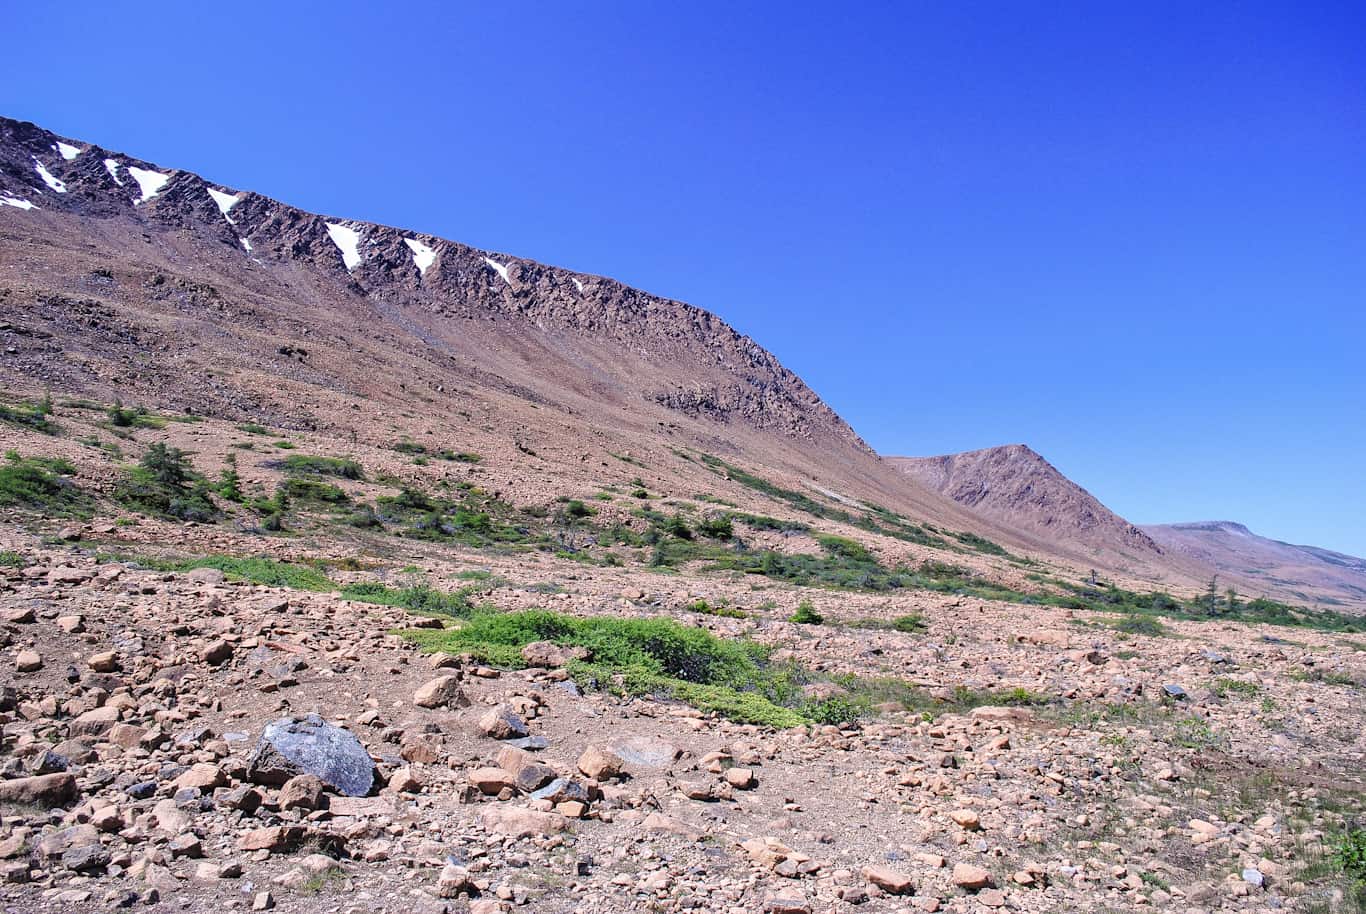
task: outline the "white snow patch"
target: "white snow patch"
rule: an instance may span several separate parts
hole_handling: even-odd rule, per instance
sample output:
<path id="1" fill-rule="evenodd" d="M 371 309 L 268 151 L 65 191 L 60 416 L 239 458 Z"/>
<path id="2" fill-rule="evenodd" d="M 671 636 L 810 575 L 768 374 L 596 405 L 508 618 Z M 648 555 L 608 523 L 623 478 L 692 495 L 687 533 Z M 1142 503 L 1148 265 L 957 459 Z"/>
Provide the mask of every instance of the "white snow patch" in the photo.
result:
<path id="1" fill-rule="evenodd" d="M 124 183 L 118 174 L 119 164 L 115 159 L 108 158 L 103 161 L 105 166 L 112 179 L 121 187 Z"/>
<path id="2" fill-rule="evenodd" d="M 0 204 L 15 207 L 24 210 L 31 210 L 37 207 L 29 201 L 6 195 L 0 198 Z"/>
<path id="3" fill-rule="evenodd" d="M 342 253 L 344 263 L 348 270 L 353 269 L 360 264 L 362 259 L 358 249 L 361 238 L 359 231 L 345 225 L 333 223 L 326 223 L 326 228 L 332 240 Z"/>
<path id="4" fill-rule="evenodd" d="M 73 160 L 84 151 L 84 150 L 61 141 L 59 141 L 52 147 L 67 161 Z"/>
<path id="5" fill-rule="evenodd" d="M 244 248 L 247 252 L 252 252 L 252 246 L 248 239 L 243 237 L 238 239 Z"/>
<path id="6" fill-rule="evenodd" d="M 505 282 L 510 282 L 507 266 L 499 263 L 487 257 L 483 257 L 484 262 L 497 272 Z"/>
<path id="7" fill-rule="evenodd" d="M 570 277 L 580 293 L 584 292 L 584 284 L 576 277 Z"/>
<path id="8" fill-rule="evenodd" d="M 58 193 L 66 193 L 66 188 L 65 184 L 50 173 L 43 164 L 35 155 L 34 157 L 35 169 L 46 185 L 51 189 Z"/>
<path id="9" fill-rule="evenodd" d="M 128 166 L 128 171 L 137 183 L 141 191 L 142 195 L 139 199 L 134 201 L 134 205 L 148 201 L 160 192 L 171 179 L 170 175 L 161 173 L 132 166 Z"/>
<path id="10" fill-rule="evenodd" d="M 437 259 L 437 252 L 421 240 L 404 238 L 405 243 L 412 251 L 414 263 L 423 276 L 427 270 Z"/>
<path id="11" fill-rule="evenodd" d="M 207 191 L 214 201 L 221 213 L 229 224 L 235 224 L 234 220 L 230 217 L 229 213 L 232 208 L 241 198 L 241 194 L 232 194 L 225 191 L 218 190 L 212 187 L 208 187 Z"/>

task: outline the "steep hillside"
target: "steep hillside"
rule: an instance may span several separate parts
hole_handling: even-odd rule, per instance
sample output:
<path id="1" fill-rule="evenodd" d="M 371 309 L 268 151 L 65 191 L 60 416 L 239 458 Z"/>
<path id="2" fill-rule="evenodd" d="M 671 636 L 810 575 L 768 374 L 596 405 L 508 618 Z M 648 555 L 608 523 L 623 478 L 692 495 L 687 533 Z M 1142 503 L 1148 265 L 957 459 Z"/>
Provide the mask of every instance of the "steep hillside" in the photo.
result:
<path id="1" fill-rule="evenodd" d="M 1149 536 L 1108 509 L 1091 494 L 1066 477 L 1040 455 L 1025 445 L 1011 445 L 935 457 L 889 457 L 887 461 L 928 489 L 939 492 L 982 515 L 1039 536 L 1064 548 L 1071 547 L 1085 552 L 1115 550 L 1160 556 L 1162 550 Z"/>
<path id="2" fill-rule="evenodd" d="M 1358 605 L 1366 600 L 1366 560 L 1317 547 L 1291 544 L 1256 535 L 1242 524 L 1228 521 L 1202 522 L 1143 526 L 1143 530 L 1165 549 L 1194 559 L 1212 567 L 1225 577 L 1247 581 L 1249 587 L 1261 586 L 1265 592 L 1291 592 L 1305 603 Z"/>

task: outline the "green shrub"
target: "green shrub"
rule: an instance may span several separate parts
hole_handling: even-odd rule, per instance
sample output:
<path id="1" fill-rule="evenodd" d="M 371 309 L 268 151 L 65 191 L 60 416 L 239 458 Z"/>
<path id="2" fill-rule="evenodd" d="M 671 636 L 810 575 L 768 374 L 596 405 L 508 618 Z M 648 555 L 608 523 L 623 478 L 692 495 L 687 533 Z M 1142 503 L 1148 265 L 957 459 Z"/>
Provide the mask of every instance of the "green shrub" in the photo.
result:
<path id="1" fill-rule="evenodd" d="M 1156 637 L 1170 635 L 1169 630 L 1158 620 L 1150 616 L 1140 615 L 1128 615 L 1112 623 L 1114 629 L 1127 634 Z"/>
<path id="2" fill-rule="evenodd" d="M 289 499 L 301 501 L 336 505 L 348 502 L 349 498 L 345 491 L 334 485 L 311 479 L 289 478 L 281 482 L 280 489 Z"/>
<path id="3" fill-rule="evenodd" d="M 217 518 L 218 512 L 211 499 L 207 482 L 195 472 L 187 454 L 181 450 L 158 442 L 149 446 L 138 466 L 125 470 L 124 477 L 115 487 L 115 498 L 125 506 L 150 513 L 190 521 L 210 521 Z"/>
<path id="4" fill-rule="evenodd" d="M 697 524 L 697 532 L 708 538 L 723 540 L 730 540 L 733 536 L 733 524 L 729 515 L 718 515 L 704 519 Z"/>
<path id="5" fill-rule="evenodd" d="M 259 424 L 253 423 L 241 423 L 235 427 L 243 433 L 255 435 L 265 435 L 269 434 L 269 429 Z"/>
<path id="6" fill-rule="evenodd" d="M 589 506 L 579 499 L 572 499 L 565 503 L 564 514 L 571 519 L 582 519 L 598 514 L 597 509 Z"/>
<path id="7" fill-rule="evenodd" d="M 788 621 L 799 624 L 819 625 L 824 623 L 824 617 L 818 612 L 814 608 L 810 602 L 802 601 Z"/>
<path id="8" fill-rule="evenodd" d="M 890 627 L 894 630 L 906 633 L 920 633 L 926 630 L 927 626 L 926 620 L 922 617 L 916 614 L 908 614 L 897 617 L 892 620 Z"/>
<path id="9" fill-rule="evenodd" d="M 403 454 L 416 455 L 423 455 L 427 453 L 427 448 L 423 445 L 419 443 L 404 440 L 398 442 L 393 445 L 393 450 Z"/>
<path id="10" fill-rule="evenodd" d="M 296 475 L 331 476 L 352 480 L 360 480 L 364 478 L 363 466 L 356 460 L 322 456 L 293 454 L 280 463 L 286 473 Z"/>
<path id="11" fill-rule="evenodd" d="M 8 567 L 21 568 L 26 567 L 27 563 L 23 556 L 16 552 L 12 551 L 0 551 L 0 567 Z"/>
<path id="12" fill-rule="evenodd" d="M 1338 867 L 1359 886 L 1366 886 L 1366 829 L 1354 828 L 1339 836 L 1333 851 L 1333 862 Z"/>
<path id="13" fill-rule="evenodd" d="M 0 467 L 0 506 L 36 510 L 51 516 L 83 516 L 89 513 L 92 502 L 70 479 L 76 472 L 74 465 L 64 459 L 54 458 L 21 458 L 17 452 L 9 451 Z"/>

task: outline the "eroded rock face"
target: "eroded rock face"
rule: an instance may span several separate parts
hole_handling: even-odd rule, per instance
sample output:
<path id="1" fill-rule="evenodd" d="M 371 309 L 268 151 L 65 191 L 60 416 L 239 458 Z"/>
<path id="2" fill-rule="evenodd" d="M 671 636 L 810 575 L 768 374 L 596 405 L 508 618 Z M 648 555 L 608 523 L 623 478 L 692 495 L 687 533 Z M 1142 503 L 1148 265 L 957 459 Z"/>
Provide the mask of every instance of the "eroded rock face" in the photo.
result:
<path id="1" fill-rule="evenodd" d="M 267 726 L 248 765 L 248 777 L 258 783 L 280 787 L 291 779 L 304 774 L 313 775 L 338 792 L 348 796 L 365 796 L 371 791 L 375 778 L 375 766 L 364 746 L 349 730 L 326 723 L 319 715 L 311 714 L 298 718 L 284 717 Z"/>

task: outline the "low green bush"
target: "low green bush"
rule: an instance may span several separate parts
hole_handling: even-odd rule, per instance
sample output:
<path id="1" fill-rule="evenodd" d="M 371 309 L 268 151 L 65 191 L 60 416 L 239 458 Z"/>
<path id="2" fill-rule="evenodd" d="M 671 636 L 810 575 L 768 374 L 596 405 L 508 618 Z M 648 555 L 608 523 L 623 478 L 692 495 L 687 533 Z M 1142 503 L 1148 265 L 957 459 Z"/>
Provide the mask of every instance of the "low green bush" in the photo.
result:
<path id="1" fill-rule="evenodd" d="M 286 474 L 297 475 L 332 476 L 352 480 L 364 480 L 364 470 L 360 463 L 352 459 L 300 454 L 291 454 L 280 463 Z"/>
<path id="2" fill-rule="evenodd" d="M 70 462 L 60 458 L 22 457 L 15 451 L 9 451 L 0 465 L 0 506 L 21 508 L 56 517 L 87 516 L 93 507 L 93 501 L 71 479 L 76 473 L 76 468 Z"/>

